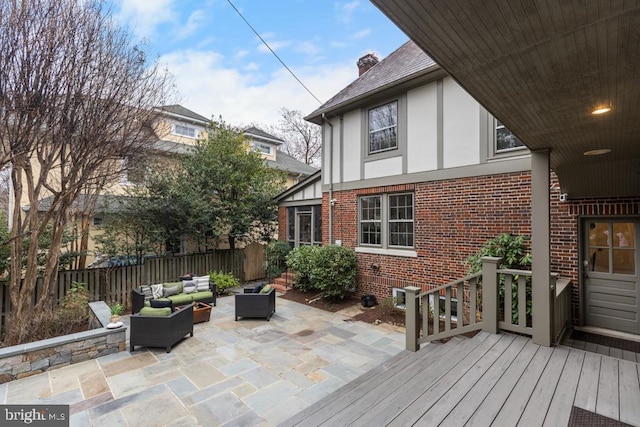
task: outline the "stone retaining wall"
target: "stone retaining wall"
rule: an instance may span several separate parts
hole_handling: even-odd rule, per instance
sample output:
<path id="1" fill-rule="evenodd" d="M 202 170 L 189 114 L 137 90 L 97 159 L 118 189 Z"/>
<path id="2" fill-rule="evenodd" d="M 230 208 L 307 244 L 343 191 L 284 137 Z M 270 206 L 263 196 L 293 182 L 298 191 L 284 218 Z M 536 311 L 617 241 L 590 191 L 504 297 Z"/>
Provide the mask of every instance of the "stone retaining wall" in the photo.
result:
<path id="1" fill-rule="evenodd" d="M 51 369 L 70 365 L 121 351 L 126 351 L 126 326 L 115 329 L 109 329 L 105 327 L 109 322 L 109 307 L 103 302 L 90 303 L 92 315 L 91 324 L 100 326 L 98 328 L 87 331 L 10 347 L 0 348 L 0 383 L 22 378 L 41 373 Z"/>

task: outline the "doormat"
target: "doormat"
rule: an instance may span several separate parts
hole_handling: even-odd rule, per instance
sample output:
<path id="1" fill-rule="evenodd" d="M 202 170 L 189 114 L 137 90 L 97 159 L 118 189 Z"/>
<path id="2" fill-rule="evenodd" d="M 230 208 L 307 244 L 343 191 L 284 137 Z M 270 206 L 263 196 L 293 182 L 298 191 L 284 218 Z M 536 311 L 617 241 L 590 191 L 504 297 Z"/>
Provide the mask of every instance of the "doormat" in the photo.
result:
<path id="1" fill-rule="evenodd" d="M 571 412 L 570 419 L 568 425 L 570 427 L 587 427 L 591 426 L 614 427 L 626 427 L 631 425 L 612 419 L 581 408 L 573 406 Z"/>
<path id="2" fill-rule="evenodd" d="M 578 340 L 586 342 L 610 347 L 633 352 L 640 353 L 640 342 L 631 341 L 618 338 L 612 337 L 581 331 L 574 330 L 571 334 L 571 339 Z"/>

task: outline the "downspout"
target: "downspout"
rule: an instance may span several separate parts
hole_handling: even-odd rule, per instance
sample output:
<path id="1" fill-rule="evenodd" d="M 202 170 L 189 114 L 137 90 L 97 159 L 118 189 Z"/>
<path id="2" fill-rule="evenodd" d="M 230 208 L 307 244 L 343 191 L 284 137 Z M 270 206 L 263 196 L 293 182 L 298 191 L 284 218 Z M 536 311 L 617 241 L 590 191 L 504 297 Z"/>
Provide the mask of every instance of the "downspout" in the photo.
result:
<path id="1" fill-rule="evenodd" d="M 333 151 L 333 126 L 331 122 L 327 119 L 325 113 L 322 113 L 322 119 L 324 123 L 328 124 L 330 128 L 329 147 L 330 156 L 329 159 L 329 244 L 333 244 L 333 201 L 333 162 L 334 158 Z"/>

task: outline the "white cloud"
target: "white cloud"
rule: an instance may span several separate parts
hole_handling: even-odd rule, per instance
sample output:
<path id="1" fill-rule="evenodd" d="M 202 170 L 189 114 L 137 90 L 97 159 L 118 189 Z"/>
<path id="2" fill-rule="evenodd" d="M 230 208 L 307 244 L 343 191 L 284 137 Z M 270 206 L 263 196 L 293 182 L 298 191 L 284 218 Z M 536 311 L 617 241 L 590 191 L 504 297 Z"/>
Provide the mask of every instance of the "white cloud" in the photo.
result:
<path id="1" fill-rule="evenodd" d="M 277 51 L 292 44 L 292 42 L 288 40 L 276 41 L 277 40 L 270 41 L 263 37 L 269 46 L 273 51 Z M 264 53 L 272 53 L 269 49 L 261 40 L 260 43 L 257 47 L 257 51 Z"/>
<path id="2" fill-rule="evenodd" d="M 368 36 L 372 33 L 372 30 L 369 28 L 362 30 L 352 35 L 352 38 L 356 39 L 360 39 L 364 38 Z"/>
<path id="3" fill-rule="evenodd" d="M 181 95 L 180 104 L 206 117 L 222 115 L 225 121 L 235 125 L 244 125 L 252 123 L 267 125 L 276 125 L 279 119 L 279 110 L 283 107 L 293 110 L 300 110 L 305 115 L 310 113 L 320 105 L 286 70 L 281 69 L 266 76 L 261 76 L 259 85 L 257 75 L 249 71 L 224 67 L 222 55 L 211 51 L 188 50 L 165 55 L 159 59 L 175 76 L 177 88 Z M 355 68 L 352 63 L 327 64 L 319 66 L 295 68 L 294 72 L 317 97 L 324 102 L 334 95 L 357 77 Z"/>
<path id="4" fill-rule="evenodd" d="M 120 4 L 120 10 L 117 16 L 119 19 L 130 24 L 136 35 L 141 38 L 149 38 L 154 34 L 157 26 L 168 22 L 172 22 L 175 15 L 173 9 L 173 0 L 123 0 Z"/>
<path id="5" fill-rule="evenodd" d="M 195 10 L 190 14 L 186 23 L 182 24 L 179 33 L 179 38 L 184 38 L 189 36 L 195 33 L 201 26 L 205 22 L 206 18 L 206 14 L 201 10 Z"/>
<path id="6" fill-rule="evenodd" d="M 354 1 L 343 3 L 336 3 L 335 6 L 336 11 L 337 19 L 340 22 L 346 23 L 351 22 L 353 15 L 356 10 L 360 5 L 360 0 L 354 0 Z"/>
<path id="7" fill-rule="evenodd" d="M 241 59 L 245 57 L 249 54 L 249 51 L 247 50 L 240 50 L 235 53 L 235 58 L 237 59 Z"/>

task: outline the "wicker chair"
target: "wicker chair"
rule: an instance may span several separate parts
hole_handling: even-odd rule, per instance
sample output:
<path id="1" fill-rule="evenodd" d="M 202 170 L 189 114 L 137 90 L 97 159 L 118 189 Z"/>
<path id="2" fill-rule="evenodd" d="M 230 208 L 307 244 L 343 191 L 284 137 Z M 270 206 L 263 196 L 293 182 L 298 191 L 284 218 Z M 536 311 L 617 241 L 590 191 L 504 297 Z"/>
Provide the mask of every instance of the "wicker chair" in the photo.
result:
<path id="1" fill-rule="evenodd" d="M 168 315 L 162 316 L 155 316 L 143 315 L 139 313 L 132 314 L 130 318 L 130 351 L 133 352 L 135 346 L 156 347 L 164 347 L 169 354 L 173 345 L 182 340 L 188 334 L 193 338 L 193 305 L 189 305 Z"/>
<path id="2" fill-rule="evenodd" d="M 248 318 L 266 318 L 268 322 L 271 316 L 275 313 L 276 299 L 276 291 L 273 289 L 266 293 L 253 293 L 253 289 L 249 288 L 245 288 L 244 293 L 235 295 L 235 320 L 237 321 L 239 317 Z"/>

